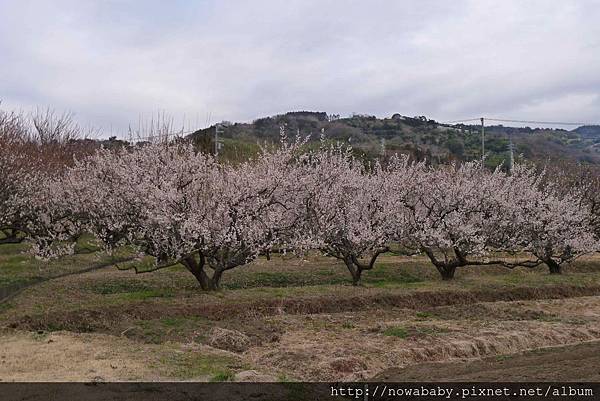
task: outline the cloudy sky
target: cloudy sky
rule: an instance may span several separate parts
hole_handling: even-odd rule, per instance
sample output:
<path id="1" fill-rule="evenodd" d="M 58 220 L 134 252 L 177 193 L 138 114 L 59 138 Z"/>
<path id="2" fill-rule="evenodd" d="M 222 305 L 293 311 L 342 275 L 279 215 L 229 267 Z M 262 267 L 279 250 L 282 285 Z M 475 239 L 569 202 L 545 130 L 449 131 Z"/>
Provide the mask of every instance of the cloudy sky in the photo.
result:
<path id="1" fill-rule="evenodd" d="M 547 121 L 600 121 L 600 1 L 457 0 L 383 1 L 272 0 L 240 1 L 217 0 L 195 1 L 51 1 L 0 0 L 0 97 L 2 108 L 30 110 L 37 106 L 72 111 L 80 123 L 101 128 L 104 133 L 124 133 L 128 125 L 164 110 L 190 129 L 220 120 L 243 121 L 293 110 L 320 110 L 345 116 L 354 112 L 386 116 L 398 112 L 405 115 L 425 115 L 440 121 L 482 116 Z"/>

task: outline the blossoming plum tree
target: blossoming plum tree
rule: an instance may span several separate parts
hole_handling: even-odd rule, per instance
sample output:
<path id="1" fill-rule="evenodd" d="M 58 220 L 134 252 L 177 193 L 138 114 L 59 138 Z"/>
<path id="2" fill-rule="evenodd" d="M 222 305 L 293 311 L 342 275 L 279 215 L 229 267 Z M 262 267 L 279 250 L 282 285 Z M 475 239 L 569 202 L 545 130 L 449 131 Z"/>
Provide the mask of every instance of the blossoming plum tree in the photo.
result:
<path id="1" fill-rule="evenodd" d="M 59 172 L 70 163 L 75 153 L 83 153 L 84 149 L 75 146 L 70 142 L 79 136 L 81 130 L 68 114 L 56 115 L 50 110 L 29 115 L 21 113 L 7 112 L 0 110 L 0 234 L 0 244 L 22 242 L 31 228 L 31 221 L 37 218 L 37 212 L 30 202 L 34 197 L 43 197 L 43 188 L 49 177 Z"/>
<path id="2" fill-rule="evenodd" d="M 512 174 L 485 170 L 477 163 L 431 167 L 396 156 L 386 164 L 366 163 L 354 156 L 351 149 L 339 145 L 306 152 L 302 140 L 262 151 L 255 159 L 234 165 L 218 161 L 212 155 L 199 153 L 185 141 L 159 141 L 117 149 L 100 149 L 93 155 L 77 160 L 68 168 L 45 173 L 39 169 L 19 169 L 19 153 L 0 150 L 0 167 L 7 166 L 12 179 L 0 179 L 0 203 L 7 206 L 0 210 L 0 227 L 7 242 L 15 230 L 28 234 L 34 243 L 33 251 L 41 257 L 52 257 L 74 251 L 73 243 L 82 232 L 90 233 L 109 251 L 124 244 L 153 259 L 152 267 L 135 264 L 136 272 L 152 271 L 177 264 L 185 266 L 205 290 L 217 290 L 224 273 L 275 249 L 301 252 L 317 249 L 344 262 L 355 285 L 359 284 L 364 271 L 373 269 L 377 259 L 392 241 L 426 254 L 445 280 L 453 278 L 458 267 L 488 265 L 535 267 L 545 262 L 552 273 L 559 273 L 562 265 L 585 253 L 600 249 L 593 227 L 592 209 L 584 206 L 584 185 L 565 190 L 549 184 L 546 176 L 524 166 L 516 166 Z M 498 257 L 499 253 L 526 254 L 526 260 L 510 260 Z M 0 139 L 15 149 L 10 135 L 2 135 Z"/>
<path id="3" fill-rule="evenodd" d="M 384 167 L 377 162 L 369 165 L 353 156 L 351 147 L 338 146 L 324 147 L 306 156 L 304 162 L 298 168 L 302 171 L 304 194 L 304 217 L 301 222 L 302 231 L 307 244 L 312 248 L 343 261 L 352 277 L 353 284 L 358 285 L 364 271 L 373 269 L 378 256 L 388 251 L 388 244 L 397 236 L 401 236 L 399 229 L 404 226 L 399 222 L 404 213 L 404 206 L 399 200 L 406 193 L 414 174 L 415 165 L 409 162 L 407 158 L 396 158 L 390 163 L 393 167 Z M 395 173 L 395 180 L 390 179 L 392 169 Z"/>
<path id="4" fill-rule="evenodd" d="M 497 223 L 497 248 L 521 252 L 530 252 L 535 258 L 529 262 L 533 265 L 543 263 L 547 265 L 551 274 L 560 274 L 563 265 L 572 261 L 582 255 L 600 249 L 600 243 L 594 233 L 593 221 L 594 217 L 590 208 L 585 207 L 584 187 L 572 186 L 562 187 L 560 183 L 546 176 L 545 172 L 537 173 L 531 168 L 524 166 L 516 166 L 513 175 L 505 179 L 505 184 L 501 191 L 497 192 L 499 216 Z"/>
<path id="5" fill-rule="evenodd" d="M 494 209 L 493 204 L 490 200 L 494 195 L 495 185 L 501 173 L 497 171 L 489 174 L 476 163 L 467 163 L 462 165 L 441 166 L 424 170 L 418 179 L 419 187 L 415 195 L 407 199 L 407 207 L 410 212 L 408 220 L 412 229 L 406 245 L 425 253 L 437 269 L 444 280 L 452 279 L 457 268 L 463 266 L 487 264 L 493 263 L 480 259 L 491 252 L 491 234 L 493 230 L 491 221 L 498 211 Z"/>
<path id="6" fill-rule="evenodd" d="M 18 208 L 16 207 L 15 199 L 26 197 L 22 185 L 28 178 L 29 161 L 24 151 L 26 138 L 24 136 L 25 129 L 22 115 L 0 111 L 0 231 L 1 235 L 0 244 L 21 242 L 24 238 L 18 234 L 21 225 Z"/>
<path id="7" fill-rule="evenodd" d="M 578 163 L 562 162 L 546 166 L 546 176 L 548 182 L 556 193 L 563 197 L 571 198 L 574 192 L 580 195 L 572 201 L 579 201 L 579 207 L 589 211 L 590 223 L 592 228 L 597 239 L 600 239 L 600 167 L 593 165 L 586 165 Z"/>
<path id="8" fill-rule="evenodd" d="M 223 272 L 249 262 L 259 254 L 282 242 L 285 232 L 293 224 L 299 205 L 294 205 L 299 190 L 291 185 L 291 161 L 298 145 L 284 145 L 276 151 L 264 151 L 257 160 L 234 166 L 217 163 L 213 156 L 195 152 L 191 145 L 180 143 L 154 143 L 130 150 L 124 149 L 114 151 L 102 150 L 93 156 L 78 162 L 59 179 L 50 183 L 46 192 L 53 192 L 56 196 L 48 197 L 38 196 L 38 217 L 32 224 L 38 226 L 37 232 L 45 231 L 47 235 L 36 235 L 36 251 L 43 256 L 54 256 L 67 249 L 54 244 L 66 241 L 77 232 L 86 231 L 92 233 L 108 250 L 120 245 L 129 245 L 146 255 L 154 257 L 155 263 L 151 271 L 181 263 L 191 272 L 205 290 L 217 289 Z M 66 217 L 59 223 L 52 223 L 57 215 Z"/>
<path id="9" fill-rule="evenodd" d="M 579 255 L 597 247 L 590 232 L 587 213 L 577 206 L 578 195 L 572 192 L 571 197 L 560 197 L 548 187 L 541 187 L 542 177 L 532 169 L 517 165 L 514 175 L 508 175 L 500 170 L 486 171 L 477 163 L 460 164 L 426 169 L 418 179 L 419 185 L 415 196 L 408 198 L 406 205 L 409 211 L 410 234 L 405 237 L 408 246 L 420 250 L 426 254 L 445 280 L 453 279 L 457 267 L 467 266 L 498 265 L 510 268 L 521 267 L 534 267 L 545 262 L 553 273 L 560 272 L 559 265 Z M 532 257 L 513 259 L 498 257 L 499 252 L 514 254 L 531 253 Z"/>

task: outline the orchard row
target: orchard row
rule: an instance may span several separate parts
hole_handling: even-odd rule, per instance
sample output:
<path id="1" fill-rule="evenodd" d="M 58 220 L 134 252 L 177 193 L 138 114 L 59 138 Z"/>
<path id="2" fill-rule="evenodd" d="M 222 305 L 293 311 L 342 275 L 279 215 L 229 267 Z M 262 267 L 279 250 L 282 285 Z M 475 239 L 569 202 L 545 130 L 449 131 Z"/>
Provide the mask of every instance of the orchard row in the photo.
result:
<path id="1" fill-rule="evenodd" d="M 382 163 L 368 163 L 355 157 L 349 147 L 322 145 L 319 150 L 306 151 L 305 141 L 282 142 L 281 146 L 265 150 L 256 158 L 240 164 L 221 163 L 211 155 L 197 152 L 190 144 L 159 142 L 122 149 L 101 149 L 56 172 L 22 167 L 35 162 L 17 150 L 18 142 L 5 141 L 0 156 L 0 228 L 4 234 L 3 243 L 27 239 L 38 257 L 50 258 L 73 252 L 75 242 L 83 233 L 92 234 L 107 251 L 122 246 L 132 247 L 141 255 L 153 257 L 155 270 L 181 263 L 192 273 L 205 291 L 218 288 L 223 272 L 247 264 L 261 255 L 279 252 L 303 253 L 316 250 L 343 261 L 356 285 L 365 271 L 375 268 L 377 259 L 393 243 L 408 254 L 426 254 L 444 279 L 451 279 L 460 266 L 497 265 L 509 268 L 547 265 L 551 273 L 561 273 L 561 267 L 581 255 L 600 250 L 597 209 L 590 180 L 570 181 L 518 164 L 510 174 L 499 170 L 489 171 L 477 163 L 431 166 L 399 156 Z"/>

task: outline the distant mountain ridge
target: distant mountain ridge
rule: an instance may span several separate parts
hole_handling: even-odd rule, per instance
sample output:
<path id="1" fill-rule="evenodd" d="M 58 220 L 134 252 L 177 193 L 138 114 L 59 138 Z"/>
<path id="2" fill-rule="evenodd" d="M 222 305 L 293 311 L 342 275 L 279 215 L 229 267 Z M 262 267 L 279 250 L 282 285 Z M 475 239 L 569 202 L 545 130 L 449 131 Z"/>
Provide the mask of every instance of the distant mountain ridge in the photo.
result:
<path id="1" fill-rule="evenodd" d="M 600 125 L 585 125 L 577 128 L 573 130 L 583 136 L 590 137 L 596 137 L 600 138 Z"/>
<path id="2" fill-rule="evenodd" d="M 399 153 L 409 154 L 416 159 L 427 159 L 435 163 L 456 160 L 465 160 L 481 159 L 481 138 L 479 125 L 442 124 L 424 116 L 410 117 L 397 113 L 388 118 L 379 118 L 370 115 L 358 114 L 346 117 L 319 111 L 294 111 L 283 114 L 259 118 L 250 123 L 234 123 L 224 122 L 219 129 L 219 140 L 223 142 L 221 155 L 235 159 L 242 159 L 259 150 L 258 144 L 278 142 L 282 125 L 288 137 L 310 135 L 311 141 L 316 142 L 322 137 L 329 141 L 340 141 L 348 143 L 369 157 Z M 600 126 L 583 126 L 570 131 L 562 129 L 518 128 L 494 125 L 485 127 L 486 139 L 486 164 L 492 167 L 507 161 L 509 140 L 513 141 L 517 159 L 521 158 L 537 160 L 562 159 L 587 163 L 600 164 Z M 214 149 L 214 138 L 215 126 L 193 132 L 188 136 L 208 151 Z"/>

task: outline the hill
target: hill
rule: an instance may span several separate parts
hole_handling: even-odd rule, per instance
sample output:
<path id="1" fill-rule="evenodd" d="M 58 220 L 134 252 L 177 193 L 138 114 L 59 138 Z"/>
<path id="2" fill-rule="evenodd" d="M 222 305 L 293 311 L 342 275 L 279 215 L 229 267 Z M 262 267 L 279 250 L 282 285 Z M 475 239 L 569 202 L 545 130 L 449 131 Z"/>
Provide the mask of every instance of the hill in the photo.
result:
<path id="1" fill-rule="evenodd" d="M 576 128 L 577 129 L 573 130 L 584 137 L 593 138 L 600 138 L 600 125 L 586 125 Z"/>
<path id="2" fill-rule="evenodd" d="M 322 136 L 328 141 L 344 141 L 369 157 L 399 153 L 409 154 L 417 160 L 427 159 L 434 163 L 442 163 L 455 160 L 463 161 L 481 158 L 481 139 L 480 126 L 459 124 L 453 125 L 442 124 L 424 116 L 410 117 L 397 114 L 387 118 L 356 114 L 346 118 L 321 112 L 298 111 L 257 119 L 250 123 L 233 123 L 225 122 L 219 125 L 219 139 L 222 143 L 220 154 L 225 158 L 235 160 L 244 159 L 259 150 L 259 144 L 278 142 L 280 135 L 280 127 L 284 126 L 288 136 L 292 137 L 298 134 L 302 136 L 310 135 L 310 141 L 317 142 Z M 567 160 L 595 164 L 600 164 L 600 126 L 583 126 L 570 131 L 562 129 L 517 128 L 496 125 L 485 127 L 486 166 L 494 167 L 508 160 L 508 148 L 511 137 L 514 144 L 516 159 L 522 158 L 530 160 Z M 211 151 L 214 147 L 215 126 L 193 132 L 190 136 L 203 150 Z"/>

